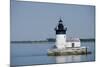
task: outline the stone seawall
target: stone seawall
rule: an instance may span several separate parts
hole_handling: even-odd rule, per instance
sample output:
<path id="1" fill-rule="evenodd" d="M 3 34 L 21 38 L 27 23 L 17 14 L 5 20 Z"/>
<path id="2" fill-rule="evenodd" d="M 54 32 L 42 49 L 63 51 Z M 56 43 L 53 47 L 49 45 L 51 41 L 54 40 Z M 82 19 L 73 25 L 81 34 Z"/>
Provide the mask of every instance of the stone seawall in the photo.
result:
<path id="1" fill-rule="evenodd" d="M 68 47 L 65 49 L 52 49 L 48 50 L 48 55 L 50 56 L 54 56 L 67 55 L 79 55 L 90 54 L 92 52 L 88 52 L 87 49 L 88 48 L 82 47 L 69 48 Z"/>

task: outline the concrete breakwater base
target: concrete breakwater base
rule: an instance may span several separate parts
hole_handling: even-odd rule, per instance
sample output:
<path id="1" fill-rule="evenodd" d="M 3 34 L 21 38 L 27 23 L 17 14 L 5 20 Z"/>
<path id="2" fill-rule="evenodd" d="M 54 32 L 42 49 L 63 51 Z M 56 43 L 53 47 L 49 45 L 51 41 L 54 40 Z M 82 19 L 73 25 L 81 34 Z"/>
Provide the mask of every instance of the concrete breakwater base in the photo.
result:
<path id="1" fill-rule="evenodd" d="M 58 48 L 50 49 L 48 51 L 48 56 L 56 56 L 69 55 L 80 55 L 91 54 L 91 52 L 87 51 L 87 48 L 85 47 L 77 47 L 71 48 L 73 47 L 68 47 L 64 49 L 56 49 Z"/>

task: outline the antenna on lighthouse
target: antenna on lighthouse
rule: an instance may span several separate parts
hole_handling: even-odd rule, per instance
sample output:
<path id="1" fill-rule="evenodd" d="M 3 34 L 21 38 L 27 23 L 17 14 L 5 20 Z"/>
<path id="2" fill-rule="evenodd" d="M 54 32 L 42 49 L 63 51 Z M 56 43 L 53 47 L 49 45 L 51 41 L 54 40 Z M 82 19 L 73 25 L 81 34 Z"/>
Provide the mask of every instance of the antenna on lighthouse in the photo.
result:
<path id="1" fill-rule="evenodd" d="M 60 23 L 62 23 L 63 22 L 60 16 L 59 24 Z"/>

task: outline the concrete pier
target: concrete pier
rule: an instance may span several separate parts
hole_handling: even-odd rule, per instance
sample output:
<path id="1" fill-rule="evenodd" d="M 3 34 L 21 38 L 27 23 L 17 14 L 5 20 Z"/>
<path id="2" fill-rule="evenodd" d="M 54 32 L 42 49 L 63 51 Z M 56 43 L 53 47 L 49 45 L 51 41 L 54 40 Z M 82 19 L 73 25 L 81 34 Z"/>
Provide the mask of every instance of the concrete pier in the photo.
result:
<path id="1" fill-rule="evenodd" d="M 70 48 L 72 47 L 68 47 L 64 49 L 56 49 L 58 48 L 50 49 L 48 51 L 48 55 L 51 56 L 55 56 L 68 55 L 79 55 L 90 54 L 92 52 L 88 52 L 86 47 L 78 47 Z"/>

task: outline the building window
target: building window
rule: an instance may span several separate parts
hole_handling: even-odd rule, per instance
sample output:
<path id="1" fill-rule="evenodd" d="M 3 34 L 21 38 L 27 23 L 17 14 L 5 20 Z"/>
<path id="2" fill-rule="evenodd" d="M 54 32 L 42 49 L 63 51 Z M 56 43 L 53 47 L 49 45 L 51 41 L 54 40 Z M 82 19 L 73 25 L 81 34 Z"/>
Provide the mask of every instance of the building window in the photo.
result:
<path id="1" fill-rule="evenodd" d="M 65 36 L 64 37 L 65 39 Z"/>
<path id="2" fill-rule="evenodd" d="M 76 44 L 72 43 L 72 47 L 76 47 L 74 45 Z"/>

